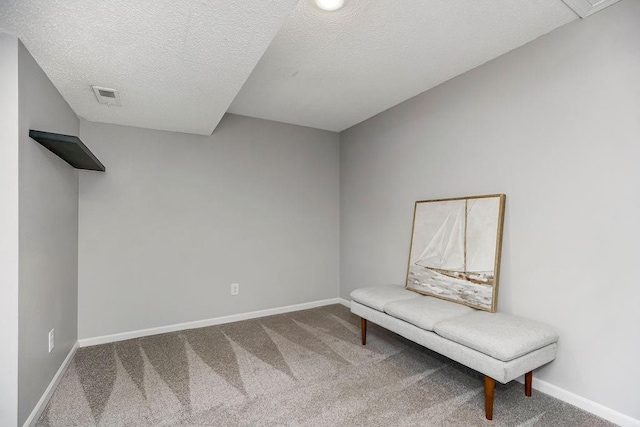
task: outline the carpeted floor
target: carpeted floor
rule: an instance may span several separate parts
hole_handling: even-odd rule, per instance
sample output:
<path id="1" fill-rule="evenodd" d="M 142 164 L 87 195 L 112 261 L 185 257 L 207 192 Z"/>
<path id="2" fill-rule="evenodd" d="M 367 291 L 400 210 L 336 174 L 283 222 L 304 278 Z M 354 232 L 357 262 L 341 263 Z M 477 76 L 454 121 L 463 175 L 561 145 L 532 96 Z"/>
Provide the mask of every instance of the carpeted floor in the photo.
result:
<path id="1" fill-rule="evenodd" d="M 38 422 L 38 426 L 237 426 L 274 425 L 309 426 L 604 426 L 610 423 L 534 390 L 533 397 L 525 398 L 522 384 L 514 382 L 496 387 L 493 423 L 484 419 L 483 376 L 372 324 L 369 328 L 367 347 L 359 344 L 359 319 L 341 305 L 325 307 L 218 326 L 166 334 L 80 349 Z"/>

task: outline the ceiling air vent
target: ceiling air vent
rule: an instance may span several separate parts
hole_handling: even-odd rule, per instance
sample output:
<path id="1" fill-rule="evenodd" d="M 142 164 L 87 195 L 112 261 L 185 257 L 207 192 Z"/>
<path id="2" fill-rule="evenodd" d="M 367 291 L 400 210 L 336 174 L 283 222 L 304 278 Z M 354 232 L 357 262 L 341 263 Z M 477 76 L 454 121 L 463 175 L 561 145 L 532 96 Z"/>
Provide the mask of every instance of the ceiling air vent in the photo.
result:
<path id="1" fill-rule="evenodd" d="M 117 90 L 103 87 L 92 86 L 94 92 L 99 103 L 106 104 L 110 106 L 120 106 L 121 104 L 119 93 Z"/>
<path id="2" fill-rule="evenodd" d="M 620 0 L 563 0 L 565 4 L 575 11 L 581 18 L 585 18 L 592 14 L 601 10 L 615 3 Z"/>

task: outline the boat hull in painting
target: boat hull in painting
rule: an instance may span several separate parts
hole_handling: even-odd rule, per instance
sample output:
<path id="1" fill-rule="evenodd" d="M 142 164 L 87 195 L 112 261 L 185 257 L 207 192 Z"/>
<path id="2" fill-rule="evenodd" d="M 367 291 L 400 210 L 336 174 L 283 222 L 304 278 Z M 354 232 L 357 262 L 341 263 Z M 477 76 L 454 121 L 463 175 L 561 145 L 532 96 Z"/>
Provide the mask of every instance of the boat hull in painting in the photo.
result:
<path id="1" fill-rule="evenodd" d="M 481 284 L 439 273 L 428 268 L 416 265 L 411 265 L 409 269 L 407 287 L 413 290 L 457 302 L 460 302 L 473 307 L 490 310 L 492 305 L 493 287 L 491 284 Z"/>

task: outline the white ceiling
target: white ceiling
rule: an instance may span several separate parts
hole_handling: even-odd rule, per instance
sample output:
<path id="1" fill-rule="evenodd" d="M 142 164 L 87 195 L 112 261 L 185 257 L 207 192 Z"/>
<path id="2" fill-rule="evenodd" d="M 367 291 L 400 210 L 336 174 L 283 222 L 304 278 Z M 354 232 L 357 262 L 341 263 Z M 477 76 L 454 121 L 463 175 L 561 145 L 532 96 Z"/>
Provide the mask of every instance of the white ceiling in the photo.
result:
<path id="1" fill-rule="evenodd" d="M 325 12 L 313 7 L 313 0 L 300 0 L 298 4 L 233 102 L 229 111 L 234 113 L 335 131 L 341 131 L 391 107 L 578 18 L 561 0 L 514 1 L 510 0 L 346 0 L 344 8 L 336 12 Z"/>
<path id="2" fill-rule="evenodd" d="M 338 12 L 323 12 L 307 0 L 0 0 L 0 29 L 18 35 L 78 116 L 92 121 L 209 135 L 226 111 L 244 115 L 336 131 L 347 128 L 577 18 L 561 0 L 346 0 L 346 6 Z M 96 101 L 91 84 L 120 90 L 122 107 L 109 107 Z"/>
<path id="3" fill-rule="evenodd" d="M 19 37 L 76 113 L 87 120 L 208 135 L 212 132 L 294 6 L 295 0 L 0 0 L 0 28 Z M 119 89 L 122 102 L 122 107 L 110 107 L 98 103 L 90 85 Z"/>

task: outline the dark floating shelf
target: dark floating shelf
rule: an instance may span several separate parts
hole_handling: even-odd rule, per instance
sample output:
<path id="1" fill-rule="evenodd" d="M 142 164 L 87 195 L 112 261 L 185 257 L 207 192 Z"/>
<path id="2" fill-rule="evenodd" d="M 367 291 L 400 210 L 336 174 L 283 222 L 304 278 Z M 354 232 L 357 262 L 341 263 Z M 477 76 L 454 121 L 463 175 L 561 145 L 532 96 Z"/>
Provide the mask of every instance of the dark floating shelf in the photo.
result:
<path id="1" fill-rule="evenodd" d="M 75 168 L 80 169 L 105 172 L 105 167 L 85 145 L 78 137 L 35 130 L 29 130 L 29 136 L 45 147 Z"/>

